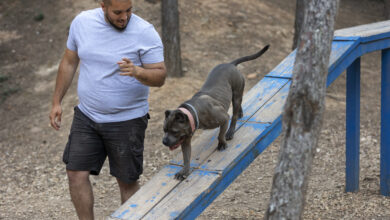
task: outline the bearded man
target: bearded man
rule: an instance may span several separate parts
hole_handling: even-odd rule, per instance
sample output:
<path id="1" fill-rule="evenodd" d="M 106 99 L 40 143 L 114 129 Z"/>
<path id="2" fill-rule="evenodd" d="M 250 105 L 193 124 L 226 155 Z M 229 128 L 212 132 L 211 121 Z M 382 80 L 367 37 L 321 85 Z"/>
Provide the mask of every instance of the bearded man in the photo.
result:
<path id="1" fill-rule="evenodd" d="M 60 129 L 62 111 L 61 102 L 71 83 L 79 64 L 80 68 L 77 91 L 80 103 L 74 108 L 74 115 L 68 141 L 64 151 L 63 157 L 69 182 L 70 195 L 79 219 L 94 219 L 93 206 L 94 201 L 92 187 L 88 175 L 98 175 L 107 157 L 109 158 L 110 174 L 116 178 L 119 186 L 122 204 L 139 189 L 138 179 L 143 169 L 143 156 L 145 132 L 149 117 L 149 108 L 148 101 L 149 87 L 155 86 L 159 87 L 163 85 L 166 77 L 166 69 L 164 64 L 163 47 L 160 37 L 152 24 L 132 13 L 132 0 L 103 0 L 100 8 L 85 11 L 76 16 L 71 24 L 65 52 L 58 69 L 56 84 L 52 100 L 52 106 L 49 118 L 52 127 L 56 130 Z"/>

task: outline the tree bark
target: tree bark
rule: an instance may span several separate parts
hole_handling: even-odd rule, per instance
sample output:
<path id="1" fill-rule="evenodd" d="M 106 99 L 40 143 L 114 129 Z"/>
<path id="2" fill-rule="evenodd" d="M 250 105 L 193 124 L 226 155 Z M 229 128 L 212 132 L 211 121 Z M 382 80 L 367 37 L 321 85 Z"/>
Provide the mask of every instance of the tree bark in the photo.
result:
<path id="1" fill-rule="evenodd" d="M 155 4 L 161 1 L 159 0 L 144 0 L 147 2 L 153 4 Z"/>
<path id="2" fill-rule="evenodd" d="M 161 8 L 162 12 L 162 38 L 164 46 L 164 57 L 167 70 L 168 76 L 175 77 L 179 77 L 183 76 L 181 57 L 180 38 L 179 14 L 178 7 L 178 0 L 162 0 Z"/>
<path id="3" fill-rule="evenodd" d="M 299 36 L 302 29 L 303 21 L 304 23 L 305 7 L 304 9 L 305 1 L 303 0 L 296 0 L 296 4 L 295 19 L 294 32 L 294 36 L 292 50 L 294 50 L 297 46 Z"/>
<path id="4" fill-rule="evenodd" d="M 300 219 L 304 209 L 305 195 L 307 187 L 308 177 L 311 170 L 311 166 L 318 140 L 323 117 L 326 88 L 326 84 L 331 46 L 331 42 L 333 37 L 335 18 L 338 7 L 338 0 L 305 0 L 305 19 L 299 39 L 296 58 L 293 71 L 293 76 L 289 94 L 284 108 L 283 121 L 283 135 L 284 139 L 282 143 L 277 164 L 274 175 L 269 206 L 264 219 Z"/>
<path id="5" fill-rule="evenodd" d="M 390 0 L 384 0 L 385 17 L 387 20 L 390 20 Z"/>

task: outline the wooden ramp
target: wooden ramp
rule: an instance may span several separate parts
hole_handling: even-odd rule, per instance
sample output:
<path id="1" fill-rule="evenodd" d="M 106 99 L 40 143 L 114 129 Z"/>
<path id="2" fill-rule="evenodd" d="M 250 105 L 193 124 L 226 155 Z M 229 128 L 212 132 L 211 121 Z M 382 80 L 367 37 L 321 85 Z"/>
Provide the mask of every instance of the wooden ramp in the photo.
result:
<path id="1" fill-rule="evenodd" d="M 244 117 L 237 124 L 234 139 L 228 142 L 229 146 L 226 150 L 221 152 L 216 150 L 218 129 L 204 131 L 200 137 L 193 141 L 193 146 L 191 166 L 194 170 L 185 181 L 174 180 L 174 176 L 181 168 L 183 163 L 181 153 L 177 150 L 178 154 L 169 164 L 164 167 L 132 197 L 107 218 L 110 219 L 194 219 L 265 149 L 276 139 L 281 132 L 281 116 L 284 104 L 288 95 L 296 52 L 294 51 L 250 90 L 245 94 L 243 102 Z M 335 33 L 329 65 L 328 85 L 332 83 L 336 78 L 358 58 L 362 55 L 372 51 L 385 49 L 390 47 L 390 21 L 340 30 Z"/>

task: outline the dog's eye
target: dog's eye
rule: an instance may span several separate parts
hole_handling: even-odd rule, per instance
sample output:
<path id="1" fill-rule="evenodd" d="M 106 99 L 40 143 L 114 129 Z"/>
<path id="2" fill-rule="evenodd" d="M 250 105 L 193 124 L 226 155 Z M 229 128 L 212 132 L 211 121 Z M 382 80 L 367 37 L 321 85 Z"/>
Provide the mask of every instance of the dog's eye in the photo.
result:
<path id="1" fill-rule="evenodd" d="M 179 131 L 171 131 L 171 134 L 175 136 L 177 136 L 179 133 Z"/>

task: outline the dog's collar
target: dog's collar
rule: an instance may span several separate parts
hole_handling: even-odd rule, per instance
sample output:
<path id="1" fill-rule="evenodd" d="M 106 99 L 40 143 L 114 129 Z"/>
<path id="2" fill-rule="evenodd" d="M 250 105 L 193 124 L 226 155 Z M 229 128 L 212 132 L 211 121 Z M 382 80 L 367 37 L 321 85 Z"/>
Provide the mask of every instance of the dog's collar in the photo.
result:
<path id="1" fill-rule="evenodd" d="M 179 110 L 183 112 L 189 119 L 192 131 L 192 133 L 194 132 L 196 128 L 195 125 L 194 119 L 192 115 L 186 108 L 180 107 Z"/>
<path id="2" fill-rule="evenodd" d="M 183 113 L 187 115 L 190 121 L 191 127 L 193 133 L 197 128 L 198 130 L 199 124 L 199 120 L 198 115 L 196 110 L 191 104 L 187 103 L 183 103 L 179 108 Z M 184 107 L 189 107 L 193 112 L 193 114 L 186 108 Z M 193 115 L 194 113 L 194 117 Z"/>

